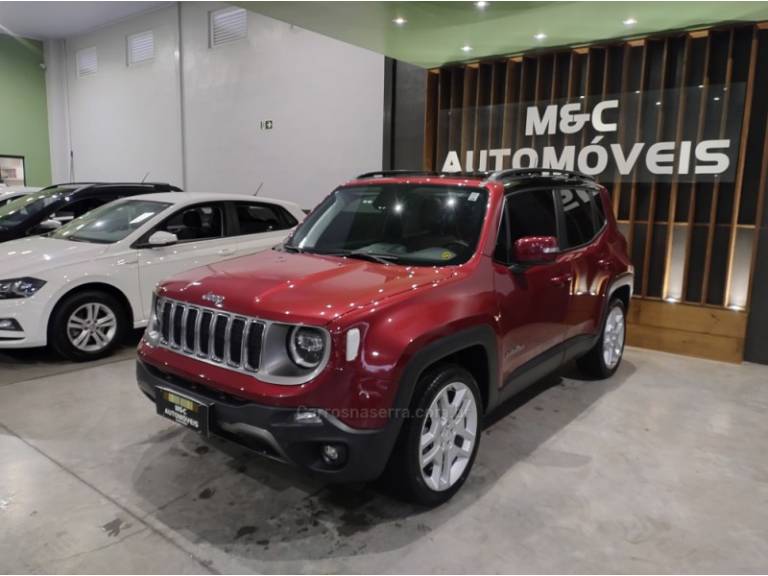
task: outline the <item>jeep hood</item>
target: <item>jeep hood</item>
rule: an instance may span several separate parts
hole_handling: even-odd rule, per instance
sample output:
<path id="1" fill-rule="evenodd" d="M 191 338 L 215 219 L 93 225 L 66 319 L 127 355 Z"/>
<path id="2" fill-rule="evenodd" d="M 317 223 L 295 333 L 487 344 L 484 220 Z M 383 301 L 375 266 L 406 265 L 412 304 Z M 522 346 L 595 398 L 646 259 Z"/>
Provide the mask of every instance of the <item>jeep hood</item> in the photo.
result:
<path id="1" fill-rule="evenodd" d="M 280 321 L 324 324 L 354 310 L 378 305 L 392 297 L 405 292 L 430 288 L 435 282 L 442 282 L 457 275 L 460 267 L 408 267 L 394 264 L 387 265 L 356 259 L 318 255 L 267 251 L 198 268 L 174 277 L 161 284 L 161 292 L 168 297 L 207 307 L 213 307 L 214 295 L 225 297 L 221 308 L 230 312 Z"/>

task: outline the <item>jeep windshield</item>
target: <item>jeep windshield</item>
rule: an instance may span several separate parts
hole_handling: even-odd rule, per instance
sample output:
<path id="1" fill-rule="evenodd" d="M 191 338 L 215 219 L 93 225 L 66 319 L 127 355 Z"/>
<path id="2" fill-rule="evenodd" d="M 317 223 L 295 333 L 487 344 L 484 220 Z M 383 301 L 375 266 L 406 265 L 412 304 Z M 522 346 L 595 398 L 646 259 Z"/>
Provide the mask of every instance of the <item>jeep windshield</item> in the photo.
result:
<path id="1" fill-rule="evenodd" d="M 342 188 L 338 189 L 315 210 L 283 245 L 284 250 L 373 260 L 382 263 L 427 266 L 457 265 L 466 262 L 474 254 L 482 227 L 487 207 L 487 190 L 462 187 L 431 185 L 391 184 Z"/>
<path id="2" fill-rule="evenodd" d="M 0 208 L 0 228 L 10 229 L 25 223 L 36 218 L 52 205 L 63 202 L 67 194 L 71 193 L 76 188 L 70 187 L 57 187 L 34 193 L 21 197 L 10 202 Z"/>

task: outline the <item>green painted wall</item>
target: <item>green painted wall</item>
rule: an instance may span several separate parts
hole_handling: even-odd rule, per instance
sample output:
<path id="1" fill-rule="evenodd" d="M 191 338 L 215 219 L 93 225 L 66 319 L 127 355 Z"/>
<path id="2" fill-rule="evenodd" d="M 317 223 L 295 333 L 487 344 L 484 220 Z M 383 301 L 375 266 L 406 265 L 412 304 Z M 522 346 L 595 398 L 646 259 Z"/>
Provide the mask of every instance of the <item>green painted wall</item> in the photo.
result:
<path id="1" fill-rule="evenodd" d="M 45 186 L 51 183 L 51 169 L 46 96 L 45 73 L 40 66 L 43 61 L 43 51 L 41 43 L 0 34 L 0 155 L 25 155 L 26 180 L 27 186 Z"/>

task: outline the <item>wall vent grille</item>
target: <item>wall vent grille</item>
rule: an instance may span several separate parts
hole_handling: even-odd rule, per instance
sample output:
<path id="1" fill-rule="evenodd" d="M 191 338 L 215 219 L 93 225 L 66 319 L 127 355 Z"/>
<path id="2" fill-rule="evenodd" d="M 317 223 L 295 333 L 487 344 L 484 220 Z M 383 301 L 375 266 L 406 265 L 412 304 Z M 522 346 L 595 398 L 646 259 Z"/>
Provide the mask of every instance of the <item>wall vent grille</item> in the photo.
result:
<path id="1" fill-rule="evenodd" d="M 209 28 L 209 39 L 211 47 L 215 47 L 242 39 L 247 36 L 247 13 L 245 9 L 228 7 L 223 9 L 215 10 L 210 13 Z"/>
<path id="2" fill-rule="evenodd" d="M 153 60 L 155 56 L 154 37 L 153 30 L 132 35 L 127 38 L 127 57 L 128 65 L 131 66 Z"/>
<path id="3" fill-rule="evenodd" d="M 78 77 L 82 78 L 94 75 L 97 73 L 98 63 L 97 52 L 95 47 L 79 50 L 76 57 Z"/>

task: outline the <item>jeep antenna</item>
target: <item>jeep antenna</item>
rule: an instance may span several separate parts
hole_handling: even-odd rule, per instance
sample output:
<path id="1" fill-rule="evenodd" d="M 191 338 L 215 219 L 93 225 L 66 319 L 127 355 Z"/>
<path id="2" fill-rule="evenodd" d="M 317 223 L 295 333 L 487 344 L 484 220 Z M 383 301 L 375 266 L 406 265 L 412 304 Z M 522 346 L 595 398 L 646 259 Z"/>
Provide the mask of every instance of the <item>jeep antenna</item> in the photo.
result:
<path id="1" fill-rule="evenodd" d="M 141 182 L 143 185 L 146 181 L 146 180 L 150 174 L 149 170 L 144 176 Z"/>
<path id="2" fill-rule="evenodd" d="M 263 180 L 259 185 L 255 192 L 254 192 L 253 196 L 258 196 L 258 195 L 260 191 L 263 186 Z"/>

